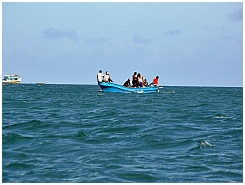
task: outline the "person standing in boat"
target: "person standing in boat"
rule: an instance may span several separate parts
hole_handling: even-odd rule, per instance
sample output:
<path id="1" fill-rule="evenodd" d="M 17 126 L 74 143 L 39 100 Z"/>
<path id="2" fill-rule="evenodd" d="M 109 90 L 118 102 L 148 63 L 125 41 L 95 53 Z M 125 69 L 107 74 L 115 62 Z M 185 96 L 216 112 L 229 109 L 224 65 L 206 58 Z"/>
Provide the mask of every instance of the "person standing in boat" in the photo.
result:
<path id="1" fill-rule="evenodd" d="M 138 87 L 139 86 L 138 83 L 137 72 L 134 72 L 134 73 L 132 77 L 132 87 Z"/>
<path id="2" fill-rule="evenodd" d="M 113 80 L 111 79 L 108 71 L 106 71 L 106 74 L 103 79 L 103 82 L 113 82 Z"/>
<path id="3" fill-rule="evenodd" d="M 137 76 L 138 80 L 138 86 L 143 87 L 143 77 L 139 72 Z"/>
<path id="4" fill-rule="evenodd" d="M 99 70 L 99 73 L 97 75 L 97 82 L 102 82 L 103 80 L 104 74 L 103 76 L 102 70 Z"/>

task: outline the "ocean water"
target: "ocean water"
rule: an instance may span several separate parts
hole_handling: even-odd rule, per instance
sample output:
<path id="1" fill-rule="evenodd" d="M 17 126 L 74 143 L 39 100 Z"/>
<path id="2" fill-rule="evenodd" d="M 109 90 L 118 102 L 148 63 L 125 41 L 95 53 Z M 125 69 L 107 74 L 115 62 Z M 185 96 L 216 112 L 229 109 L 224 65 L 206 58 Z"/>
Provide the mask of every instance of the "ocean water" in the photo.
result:
<path id="1" fill-rule="evenodd" d="M 27 182 L 31 183 L 40 182 L 48 183 L 65 182 L 147 182 L 175 183 L 230 182 L 243 182 L 243 89 L 238 87 L 223 88 L 219 87 L 162 87 L 160 93 L 147 94 L 127 93 L 107 93 L 99 92 L 100 88 L 96 85 L 53 85 L 19 84 L 19 85 L 2 85 L 2 182 Z"/>

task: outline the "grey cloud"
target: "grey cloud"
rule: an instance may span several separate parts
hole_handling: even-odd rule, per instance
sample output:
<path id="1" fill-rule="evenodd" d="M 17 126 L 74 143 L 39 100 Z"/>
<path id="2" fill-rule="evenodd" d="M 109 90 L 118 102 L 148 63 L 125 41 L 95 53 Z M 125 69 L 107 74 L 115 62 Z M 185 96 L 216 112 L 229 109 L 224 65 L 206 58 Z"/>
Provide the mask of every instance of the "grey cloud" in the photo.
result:
<path id="1" fill-rule="evenodd" d="M 236 21 L 243 20 L 243 8 L 242 8 L 238 10 L 234 10 L 233 12 L 229 12 L 226 14 L 231 21 Z"/>
<path id="2" fill-rule="evenodd" d="M 165 34 L 168 36 L 176 35 L 183 34 L 181 30 L 177 29 L 176 29 L 172 31 L 167 31 Z"/>
<path id="3" fill-rule="evenodd" d="M 152 39 L 144 39 L 142 36 L 137 34 L 137 36 L 136 34 L 133 38 L 133 42 L 139 44 L 141 44 L 150 43 Z"/>
<path id="4" fill-rule="evenodd" d="M 41 30 L 41 34 L 46 38 L 50 39 L 65 38 L 65 37 L 73 40 L 76 41 L 78 40 L 78 36 L 76 32 L 72 30 L 68 31 L 65 31 L 61 29 L 55 29 L 51 27 L 51 28 L 43 30 L 42 32 Z"/>

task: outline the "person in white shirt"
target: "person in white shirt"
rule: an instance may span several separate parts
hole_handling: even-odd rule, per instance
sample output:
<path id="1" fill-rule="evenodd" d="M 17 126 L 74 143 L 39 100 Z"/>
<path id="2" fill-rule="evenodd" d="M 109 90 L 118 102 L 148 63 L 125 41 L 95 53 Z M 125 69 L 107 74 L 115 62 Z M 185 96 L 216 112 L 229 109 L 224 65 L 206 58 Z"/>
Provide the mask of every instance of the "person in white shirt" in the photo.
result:
<path id="1" fill-rule="evenodd" d="M 110 78 L 109 73 L 110 72 L 106 71 L 106 74 L 103 79 L 103 82 L 112 82 L 114 81 Z"/>
<path id="2" fill-rule="evenodd" d="M 104 77 L 103 72 L 102 74 L 102 70 L 99 70 L 99 73 L 97 75 L 97 82 L 102 82 Z"/>
<path id="3" fill-rule="evenodd" d="M 138 78 L 138 82 L 140 87 L 143 87 L 143 83 L 144 79 L 142 75 L 141 75 L 139 72 L 137 76 Z"/>

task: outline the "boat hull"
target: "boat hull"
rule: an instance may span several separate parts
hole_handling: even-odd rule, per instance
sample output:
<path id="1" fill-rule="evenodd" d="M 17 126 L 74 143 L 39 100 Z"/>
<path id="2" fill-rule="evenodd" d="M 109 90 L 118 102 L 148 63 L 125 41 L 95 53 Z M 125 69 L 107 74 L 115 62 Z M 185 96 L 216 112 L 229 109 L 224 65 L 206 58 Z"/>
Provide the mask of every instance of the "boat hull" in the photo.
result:
<path id="1" fill-rule="evenodd" d="M 20 81 L 2 81 L 2 84 L 20 84 Z"/>
<path id="2" fill-rule="evenodd" d="M 154 86 L 146 87 L 126 87 L 122 85 L 119 85 L 114 83 L 102 82 L 98 82 L 98 84 L 101 88 L 103 92 L 116 92 L 131 93 L 129 92 L 136 93 L 152 93 L 159 92 L 159 88 Z"/>

